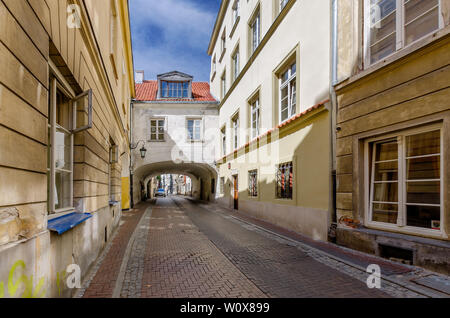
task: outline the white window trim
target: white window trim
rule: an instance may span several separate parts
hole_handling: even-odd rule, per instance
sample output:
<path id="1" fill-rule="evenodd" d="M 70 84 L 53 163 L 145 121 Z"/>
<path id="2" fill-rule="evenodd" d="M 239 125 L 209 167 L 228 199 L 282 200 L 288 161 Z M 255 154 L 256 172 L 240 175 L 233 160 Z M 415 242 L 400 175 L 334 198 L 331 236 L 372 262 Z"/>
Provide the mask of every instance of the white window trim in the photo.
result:
<path id="1" fill-rule="evenodd" d="M 50 178 L 49 201 L 49 214 L 58 214 L 75 210 L 74 204 L 73 193 L 74 159 L 73 161 L 74 153 L 74 133 L 62 127 L 59 128 L 70 134 L 70 141 L 71 145 L 70 149 L 70 179 L 69 183 L 70 187 L 70 201 L 69 206 L 59 209 L 55 209 L 56 172 L 55 163 L 56 154 L 55 139 L 57 127 L 56 121 L 57 95 L 58 88 L 68 99 L 73 98 L 73 95 L 69 94 L 67 89 L 64 88 L 58 81 L 55 76 L 51 81 L 50 97 L 51 99 L 51 116 L 49 125 L 50 131 L 50 166 L 49 170 Z M 72 106 L 72 127 L 76 127 L 76 108 Z"/>
<path id="2" fill-rule="evenodd" d="M 291 82 L 295 79 L 295 90 L 296 88 L 295 96 L 299 95 L 298 94 L 297 75 L 297 65 L 295 61 L 294 63 L 292 63 L 280 73 L 279 84 L 279 123 L 281 124 L 287 121 L 291 118 L 296 115 L 296 113 L 292 113 L 292 110 L 293 98 Z M 288 89 L 288 117 L 284 120 L 282 120 L 282 96 L 281 92 L 287 85 Z M 287 71 L 289 72 L 289 76 L 285 83 L 283 85 L 282 82 L 282 75 Z M 291 68 L 295 63 L 296 65 L 296 70 L 295 74 L 291 74 Z M 297 101 L 297 97 L 295 101 L 296 106 L 296 110 L 298 108 Z"/>
<path id="3" fill-rule="evenodd" d="M 240 128 L 240 117 L 238 112 L 237 114 L 233 116 L 231 121 L 232 135 L 232 145 L 233 151 L 239 149 L 240 145 L 240 136 L 239 132 Z M 237 123 L 237 125 L 234 124 Z"/>
<path id="4" fill-rule="evenodd" d="M 439 15 L 439 25 L 438 29 L 434 30 L 426 35 L 416 40 L 405 46 L 405 29 L 404 25 L 405 7 L 405 0 L 396 0 L 397 5 L 396 18 L 397 23 L 396 28 L 396 50 L 392 53 L 385 57 L 375 62 L 371 63 L 370 40 L 370 22 L 371 18 L 370 11 L 370 0 L 364 0 L 364 17 L 363 21 L 364 25 L 364 55 L 365 69 L 382 62 L 388 58 L 394 55 L 398 52 L 405 49 L 426 38 L 430 37 L 434 33 L 443 28 L 445 25 L 442 13 L 442 0 L 439 0 L 438 7 Z"/>
<path id="5" fill-rule="evenodd" d="M 232 56 L 232 58 L 233 82 L 238 78 L 240 71 L 240 52 L 239 43 Z"/>
<path id="6" fill-rule="evenodd" d="M 167 124 L 167 119 L 163 117 L 153 117 L 151 118 L 150 119 L 150 129 L 149 133 L 150 133 L 149 137 L 149 141 L 152 142 L 165 142 L 166 136 Z M 164 122 L 164 128 L 163 139 L 159 139 L 159 131 L 158 133 L 159 125 L 159 121 L 160 121 L 163 120 Z M 152 129 L 152 121 L 156 121 L 156 140 L 153 140 L 151 136 L 152 134 L 151 127 Z"/>
<path id="7" fill-rule="evenodd" d="M 226 126 L 223 126 L 221 130 L 221 140 L 222 156 L 226 156 L 227 154 L 227 141 L 226 130 Z"/>
<path id="8" fill-rule="evenodd" d="M 254 53 L 259 46 L 261 42 L 261 12 L 259 8 L 258 10 L 251 21 L 250 25 L 251 27 L 251 37 L 252 49 L 252 53 Z M 254 35 L 255 31 L 254 28 L 256 24 L 256 43 Z"/>
<path id="9" fill-rule="evenodd" d="M 443 125 L 440 123 L 417 128 L 408 129 L 397 133 L 393 133 L 366 140 L 364 146 L 364 164 L 365 206 L 365 212 L 364 221 L 367 227 L 382 230 L 387 230 L 405 233 L 405 234 L 420 235 L 438 238 L 448 238 L 444 228 L 445 221 L 444 214 L 444 209 L 445 205 L 444 196 L 444 145 Z M 398 183 L 399 187 L 399 217 L 398 223 L 394 224 L 372 221 L 372 208 L 371 204 L 372 198 L 371 183 L 372 167 L 369 167 L 369 145 L 375 142 L 395 138 L 399 136 L 406 136 L 434 131 L 435 130 L 440 130 L 441 156 L 440 169 L 440 202 L 440 221 L 441 225 L 440 230 L 436 230 L 409 226 L 406 225 L 406 213 L 403 208 L 404 205 L 406 192 L 403 186 L 406 169 L 404 162 L 406 147 L 399 147 L 399 168 L 398 166 L 399 179 Z"/>
<path id="10" fill-rule="evenodd" d="M 204 139 L 204 131 L 203 133 L 204 122 L 203 118 L 195 117 L 189 117 L 187 118 L 186 119 L 186 138 L 188 142 L 202 142 Z M 189 129 L 188 122 L 193 120 L 194 124 L 193 128 L 195 132 L 195 122 L 200 122 L 200 134 L 199 139 L 189 137 Z"/>
<path id="11" fill-rule="evenodd" d="M 251 104 L 250 107 L 250 111 L 251 117 L 250 115 L 251 138 L 252 140 L 256 138 L 260 135 L 260 118 L 261 114 L 260 101 L 258 96 Z M 256 121 L 256 126 L 255 128 L 256 132 L 255 134 L 253 124 L 255 121 L 255 116 L 257 116 Z M 256 105 L 256 107 L 253 106 Z"/>
<path id="12" fill-rule="evenodd" d="M 232 25 L 234 25 L 239 20 L 240 14 L 240 0 L 234 0 L 232 7 Z"/>

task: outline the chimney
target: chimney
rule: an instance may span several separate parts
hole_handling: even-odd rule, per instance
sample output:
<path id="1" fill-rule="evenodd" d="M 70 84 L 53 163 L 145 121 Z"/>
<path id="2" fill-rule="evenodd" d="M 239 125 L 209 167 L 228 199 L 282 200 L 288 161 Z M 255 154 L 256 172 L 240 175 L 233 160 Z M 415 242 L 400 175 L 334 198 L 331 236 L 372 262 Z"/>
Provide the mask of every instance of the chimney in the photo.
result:
<path id="1" fill-rule="evenodd" d="M 142 70 L 138 70 L 140 71 L 136 71 L 135 80 L 136 83 L 138 84 L 142 84 L 144 80 L 144 71 Z"/>

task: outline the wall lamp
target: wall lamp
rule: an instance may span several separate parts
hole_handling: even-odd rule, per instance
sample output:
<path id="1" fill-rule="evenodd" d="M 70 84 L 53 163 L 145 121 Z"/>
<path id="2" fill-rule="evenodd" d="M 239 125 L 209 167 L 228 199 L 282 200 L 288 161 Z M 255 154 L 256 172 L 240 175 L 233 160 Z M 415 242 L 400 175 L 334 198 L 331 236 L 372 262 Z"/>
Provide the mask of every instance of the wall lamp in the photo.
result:
<path id="1" fill-rule="evenodd" d="M 140 141 L 139 140 L 135 146 L 134 147 L 132 143 L 130 146 L 130 147 L 133 151 L 135 149 L 140 145 L 138 144 L 142 142 L 143 144 L 142 148 L 140 150 L 141 158 L 144 159 L 146 155 L 147 149 L 145 147 L 145 141 L 141 140 Z"/>

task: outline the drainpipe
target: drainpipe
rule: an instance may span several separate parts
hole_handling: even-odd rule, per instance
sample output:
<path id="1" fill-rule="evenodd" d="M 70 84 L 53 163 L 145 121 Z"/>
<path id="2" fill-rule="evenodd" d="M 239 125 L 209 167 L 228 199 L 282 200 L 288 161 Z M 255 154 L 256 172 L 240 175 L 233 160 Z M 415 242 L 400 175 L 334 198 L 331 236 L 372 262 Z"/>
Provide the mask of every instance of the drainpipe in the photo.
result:
<path id="1" fill-rule="evenodd" d="M 132 99 L 130 102 L 130 133 L 129 131 L 130 135 L 129 141 L 130 139 L 130 146 L 129 144 L 130 150 L 129 168 L 130 172 L 130 208 L 133 209 L 134 207 L 133 188 L 133 179 L 132 160 L 132 151 L 131 146 L 133 143 L 133 124 L 134 104 Z"/>
<path id="2" fill-rule="evenodd" d="M 336 202 L 337 185 L 336 178 L 336 129 L 337 107 L 337 102 L 336 93 L 334 87 L 338 81 L 338 73 L 337 75 L 338 67 L 338 0 L 332 0 L 331 17 L 331 77 L 330 94 L 331 104 L 330 125 L 331 139 L 330 137 L 331 153 L 331 183 L 332 189 L 331 206 L 332 214 L 331 225 L 329 233 L 329 241 L 336 242 L 337 213 Z"/>

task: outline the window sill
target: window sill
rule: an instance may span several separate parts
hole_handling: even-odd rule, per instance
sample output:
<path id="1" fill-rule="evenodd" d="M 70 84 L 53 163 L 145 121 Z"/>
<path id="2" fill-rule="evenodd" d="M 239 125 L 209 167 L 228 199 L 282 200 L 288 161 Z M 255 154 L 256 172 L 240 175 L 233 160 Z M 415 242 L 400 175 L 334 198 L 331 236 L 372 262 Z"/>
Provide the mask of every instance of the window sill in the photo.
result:
<path id="1" fill-rule="evenodd" d="M 238 24 L 239 24 L 240 18 L 240 17 L 239 15 L 235 22 L 229 36 L 230 40 L 231 39 L 236 29 Z"/>
<path id="2" fill-rule="evenodd" d="M 416 228 L 408 226 L 401 227 L 396 225 L 392 225 L 375 222 L 367 222 L 366 227 L 369 229 L 384 231 L 394 232 L 399 234 L 425 237 L 437 239 L 446 239 L 449 237 L 441 230 L 436 230 Z"/>
<path id="3" fill-rule="evenodd" d="M 435 237 L 431 238 L 423 237 L 415 235 L 411 235 L 410 233 L 392 232 L 394 231 L 384 228 L 379 228 L 375 226 L 369 226 L 353 229 L 345 229 L 348 230 L 355 231 L 368 234 L 375 235 L 378 237 L 383 237 L 381 236 L 392 238 L 402 239 L 413 242 L 449 248 L 450 246 L 450 242 L 443 242 L 441 237 Z"/>
<path id="4" fill-rule="evenodd" d="M 58 216 L 58 217 L 48 221 L 48 225 L 47 227 L 50 231 L 55 232 L 59 235 L 61 235 L 66 232 L 81 224 L 92 217 L 92 214 L 88 213 L 76 213 L 75 212 L 62 216 Z"/>

